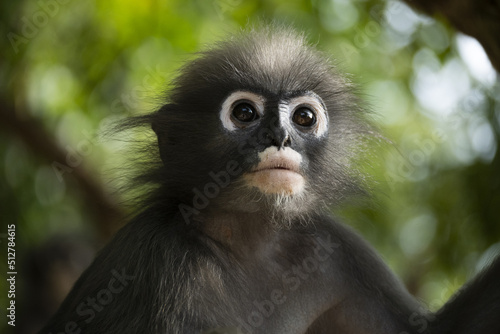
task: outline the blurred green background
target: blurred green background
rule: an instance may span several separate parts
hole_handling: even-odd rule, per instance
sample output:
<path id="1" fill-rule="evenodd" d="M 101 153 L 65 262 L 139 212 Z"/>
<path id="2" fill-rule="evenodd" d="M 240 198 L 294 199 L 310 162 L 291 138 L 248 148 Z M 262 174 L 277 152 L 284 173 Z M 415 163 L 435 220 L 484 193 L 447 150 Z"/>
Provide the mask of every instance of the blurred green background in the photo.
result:
<path id="1" fill-rule="evenodd" d="M 119 167 L 130 158 L 120 153 L 128 142 L 103 139 L 100 133 L 118 119 L 151 111 L 158 107 L 162 94 L 180 66 L 192 53 L 217 40 L 250 24 L 270 20 L 286 23 L 308 34 L 310 42 L 336 59 L 339 66 L 350 75 L 375 113 L 374 120 L 395 146 L 371 154 L 368 169 L 376 182 L 373 204 L 347 208 L 339 213 L 374 245 L 413 293 L 434 309 L 441 305 L 456 289 L 481 268 L 500 246 L 500 160 L 498 149 L 500 130 L 500 89 L 497 76 L 480 45 L 472 38 L 458 34 L 444 22 L 416 13 L 402 3 L 393 1 L 301 0 L 216 0 L 72 1 L 68 0 L 8 1 L 0 2 L 0 130 L 0 272 L 3 278 L 7 270 L 7 225 L 16 224 L 16 333 L 32 333 L 56 307 L 95 252 L 118 226 L 115 222 L 131 211 L 120 204 L 128 197 L 117 190 L 122 182 Z M 6 332 L 7 284 L 4 278 L 0 281 L 0 332 Z"/>

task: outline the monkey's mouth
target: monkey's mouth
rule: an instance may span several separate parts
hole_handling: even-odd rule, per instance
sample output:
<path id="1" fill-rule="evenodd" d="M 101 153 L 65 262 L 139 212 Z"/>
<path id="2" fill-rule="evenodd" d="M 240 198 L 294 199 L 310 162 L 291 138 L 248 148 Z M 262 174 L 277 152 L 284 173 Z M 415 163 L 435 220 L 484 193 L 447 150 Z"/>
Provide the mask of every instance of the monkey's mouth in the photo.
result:
<path id="1" fill-rule="evenodd" d="M 286 172 L 286 171 L 300 174 L 300 170 L 299 170 L 298 166 L 291 166 L 287 165 L 287 161 L 280 161 L 282 162 L 278 162 L 275 164 L 262 164 L 263 166 L 260 164 L 254 169 L 250 172 L 252 173 L 256 173 L 260 172 L 269 171 Z"/>
<path id="2" fill-rule="evenodd" d="M 302 156 L 297 152 L 289 148 L 285 148 L 280 150 L 273 146 L 268 148 L 259 154 L 260 162 L 250 172 L 245 175 L 245 179 L 248 185 L 255 187 L 264 193 L 271 194 L 282 194 L 289 195 L 296 194 L 302 191 L 304 187 L 304 179 L 300 172 L 300 164 L 302 160 Z"/>

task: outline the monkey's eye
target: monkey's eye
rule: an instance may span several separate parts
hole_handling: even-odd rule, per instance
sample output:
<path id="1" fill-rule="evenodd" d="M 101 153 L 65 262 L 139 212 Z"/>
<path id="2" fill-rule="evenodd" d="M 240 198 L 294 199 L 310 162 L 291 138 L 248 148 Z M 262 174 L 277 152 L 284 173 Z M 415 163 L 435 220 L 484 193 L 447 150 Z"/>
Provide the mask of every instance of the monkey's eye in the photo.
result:
<path id="1" fill-rule="evenodd" d="M 239 103 L 233 108 L 232 112 L 232 116 L 237 120 L 241 122 L 246 123 L 254 121 L 259 118 L 259 116 L 257 112 L 252 105 L 251 105 L 247 103 Z"/>
<path id="2" fill-rule="evenodd" d="M 316 122 L 316 116 L 309 108 L 303 107 L 301 107 L 296 110 L 295 111 L 292 117 L 293 122 L 298 125 L 305 127 L 309 127 L 313 126 Z"/>

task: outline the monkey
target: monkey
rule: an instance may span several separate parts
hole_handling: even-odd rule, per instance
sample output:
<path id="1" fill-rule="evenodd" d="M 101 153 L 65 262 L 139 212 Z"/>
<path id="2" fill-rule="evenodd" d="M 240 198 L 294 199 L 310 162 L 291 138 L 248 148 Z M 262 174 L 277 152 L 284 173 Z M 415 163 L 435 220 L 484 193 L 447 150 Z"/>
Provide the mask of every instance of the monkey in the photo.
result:
<path id="1" fill-rule="evenodd" d="M 305 36 L 287 27 L 269 26 L 247 30 L 215 44 L 181 67 L 162 106 L 150 115 L 132 117 L 123 127 L 155 132 L 155 140 L 146 145 L 154 157 L 135 181 L 151 186 L 139 211 L 98 254 L 94 261 L 78 280 L 56 314 L 39 333 L 129 333 L 196 334 L 228 327 L 247 334 L 398 333 L 500 333 L 500 261 L 496 261 L 437 312 L 431 312 L 412 296 L 375 251 L 359 234 L 332 215 L 330 208 L 366 193 L 363 173 L 355 163 L 369 141 L 377 136 L 354 86 L 329 57 L 308 44 Z"/>

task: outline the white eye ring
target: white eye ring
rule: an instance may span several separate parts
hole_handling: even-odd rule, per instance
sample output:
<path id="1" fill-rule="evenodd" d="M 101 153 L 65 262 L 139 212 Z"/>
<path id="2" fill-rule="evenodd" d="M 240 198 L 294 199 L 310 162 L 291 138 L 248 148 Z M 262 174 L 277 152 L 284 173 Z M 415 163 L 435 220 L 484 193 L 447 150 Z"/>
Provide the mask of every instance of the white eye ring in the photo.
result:
<path id="1" fill-rule="evenodd" d="M 220 113 L 220 119 L 223 127 L 229 131 L 234 131 L 240 128 L 234 123 L 234 122 L 231 116 L 233 108 L 237 105 L 239 101 L 246 103 L 250 102 L 256 109 L 257 113 L 262 116 L 264 112 L 265 98 L 259 95 L 246 91 L 235 91 L 228 96 L 224 101 L 221 108 Z"/>
<path id="2" fill-rule="evenodd" d="M 320 137 L 326 133 L 328 129 L 328 114 L 326 110 L 323 102 L 321 98 L 317 94 L 310 92 L 306 95 L 296 97 L 291 99 L 287 106 L 290 114 L 291 119 L 297 108 L 306 107 L 312 110 L 316 117 L 316 123 L 312 127 L 312 132 L 315 136 Z"/>

